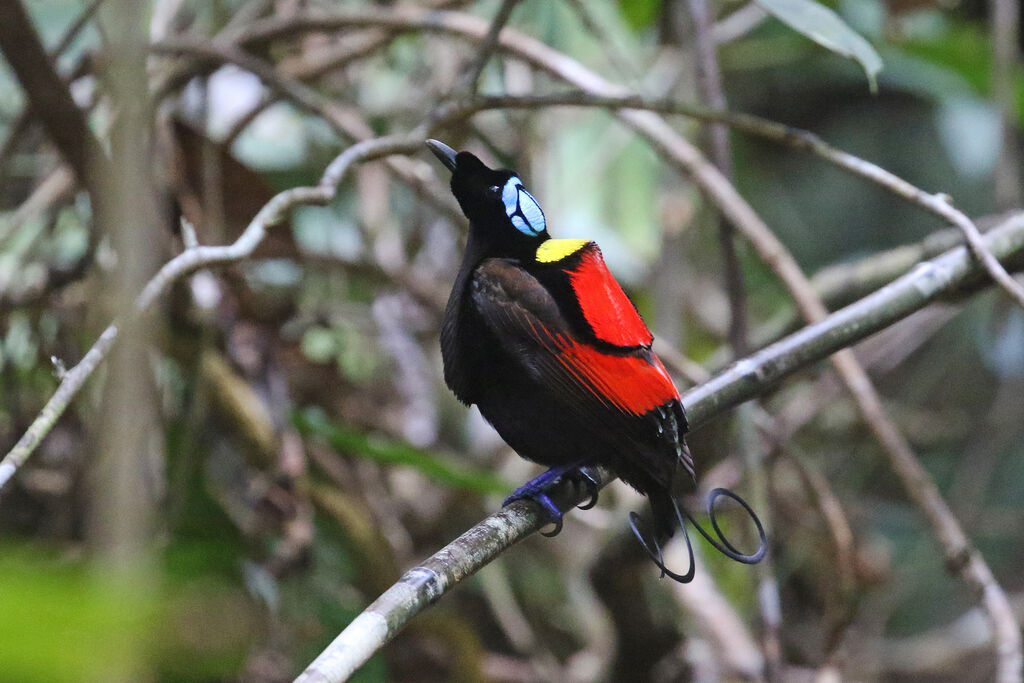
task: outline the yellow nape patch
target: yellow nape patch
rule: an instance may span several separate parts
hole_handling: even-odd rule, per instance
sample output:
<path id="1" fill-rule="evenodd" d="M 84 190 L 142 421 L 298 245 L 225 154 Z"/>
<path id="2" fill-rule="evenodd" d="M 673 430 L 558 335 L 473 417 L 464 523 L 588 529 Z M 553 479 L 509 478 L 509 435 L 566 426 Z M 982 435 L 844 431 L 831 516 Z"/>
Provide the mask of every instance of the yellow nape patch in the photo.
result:
<path id="1" fill-rule="evenodd" d="M 559 261 L 573 254 L 579 250 L 590 241 L 583 239 L 548 239 L 539 246 L 536 252 L 536 261 L 543 263 L 550 263 Z"/>

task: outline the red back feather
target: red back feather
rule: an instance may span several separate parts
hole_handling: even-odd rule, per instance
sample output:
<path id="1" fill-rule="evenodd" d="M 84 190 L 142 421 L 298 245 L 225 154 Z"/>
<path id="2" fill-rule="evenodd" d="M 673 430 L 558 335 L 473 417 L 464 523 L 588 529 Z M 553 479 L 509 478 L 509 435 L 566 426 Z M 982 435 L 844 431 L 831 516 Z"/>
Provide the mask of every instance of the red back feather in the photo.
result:
<path id="1" fill-rule="evenodd" d="M 607 268 L 597 244 L 590 243 L 584 248 L 578 265 L 570 272 L 571 284 L 584 316 L 599 340 L 615 345 L 627 347 L 649 346 L 654 338 L 632 304 Z"/>
<path id="2" fill-rule="evenodd" d="M 678 392 L 660 360 L 651 352 L 649 359 L 630 355 L 624 356 L 606 354 L 592 347 L 559 336 L 554 339 L 560 351 L 557 359 L 581 384 L 589 389 L 600 401 L 624 412 L 639 416 L 679 398 Z"/>

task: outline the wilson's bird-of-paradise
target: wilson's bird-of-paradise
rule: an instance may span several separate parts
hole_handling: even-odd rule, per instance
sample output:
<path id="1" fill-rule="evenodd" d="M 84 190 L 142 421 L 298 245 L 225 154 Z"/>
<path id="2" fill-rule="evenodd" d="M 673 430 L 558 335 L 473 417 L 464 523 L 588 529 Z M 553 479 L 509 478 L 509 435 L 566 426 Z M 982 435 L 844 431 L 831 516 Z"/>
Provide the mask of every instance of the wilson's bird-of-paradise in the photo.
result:
<path id="1" fill-rule="evenodd" d="M 445 382 L 462 403 L 477 405 L 482 415 L 520 456 L 551 468 L 515 491 L 505 503 L 526 498 L 538 502 L 560 531 L 563 513 L 546 492 L 561 479 L 572 479 L 590 488 L 592 506 L 597 500 L 597 485 L 588 468 L 602 465 L 649 499 L 655 518 L 652 538 L 641 532 L 634 512 L 629 520 L 641 544 L 665 575 L 684 582 L 693 577 L 692 549 L 690 570 L 680 575 L 665 568 L 660 545 L 688 520 L 717 549 L 739 562 L 754 563 L 763 557 L 766 547 L 764 530 L 749 506 L 729 490 L 717 489 L 709 497 L 709 512 L 719 496 L 734 498 L 754 520 L 762 543 L 754 554 L 742 554 L 725 539 L 712 519 L 716 541 L 678 504 L 678 496 L 695 487 L 695 469 L 684 438 L 688 426 L 680 396 L 662 362 L 652 350 L 653 335 L 606 266 L 597 243 L 585 239 L 551 239 L 542 209 L 514 171 L 491 169 L 470 152 L 458 152 L 434 139 L 426 145 L 451 172 L 451 189 L 470 225 L 465 253 L 446 307 L 441 334 Z"/>

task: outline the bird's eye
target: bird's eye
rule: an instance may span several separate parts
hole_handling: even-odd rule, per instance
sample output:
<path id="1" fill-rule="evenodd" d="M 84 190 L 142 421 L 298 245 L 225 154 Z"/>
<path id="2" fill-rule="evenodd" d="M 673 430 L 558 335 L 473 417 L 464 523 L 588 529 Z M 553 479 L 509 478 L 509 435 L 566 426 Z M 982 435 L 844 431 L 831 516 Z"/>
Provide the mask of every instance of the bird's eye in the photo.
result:
<path id="1" fill-rule="evenodd" d="M 499 186 L 495 185 L 489 187 L 490 192 L 497 194 L 499 191 Z"/>

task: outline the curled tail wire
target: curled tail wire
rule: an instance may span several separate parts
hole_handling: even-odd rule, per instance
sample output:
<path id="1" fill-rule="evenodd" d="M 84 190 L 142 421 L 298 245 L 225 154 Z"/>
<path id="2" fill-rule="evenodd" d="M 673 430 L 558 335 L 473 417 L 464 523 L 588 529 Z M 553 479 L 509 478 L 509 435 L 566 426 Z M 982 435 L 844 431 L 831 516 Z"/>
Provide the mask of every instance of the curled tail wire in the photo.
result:
<path id="1" fill-rule="evenodd" d="M 634 534 L 649 557 L 661 571 L 662 575 L 681 583 L 689 583 L 694 578 L 696 569 L 693 549 L 686 525 L 686 520 L 718 551 L 732 560 L 746 564 L 757 564 L 765 556 L 767 549 L 767 538 L 761 521 L 748 503 L 732 491 L 722 488 L 715 488 L 709 495 L 707 501 L 707 512 L 717 539 L 713 538 L 709 532 L 696 522 L 689 512 L 681 507 L 674 497 L 669 498 L 685 542 L 690 561 L 688 571 L 683 574 L 675 573 L 665 566 L 662 549 L 658 541 L 657 534 L 652 535 L 653 549 L 644 534 L 640 529 L 640 518 L 634 511 L 629 514 L 630 526 Z M 745 554 L 740 551 L 726 538 L 717 521 L 715 510 L 715 502 L 722 496 L 729 497 L 741 506 L 756 526 L 759 538 L 759 547 L 753 554 Z"/>

